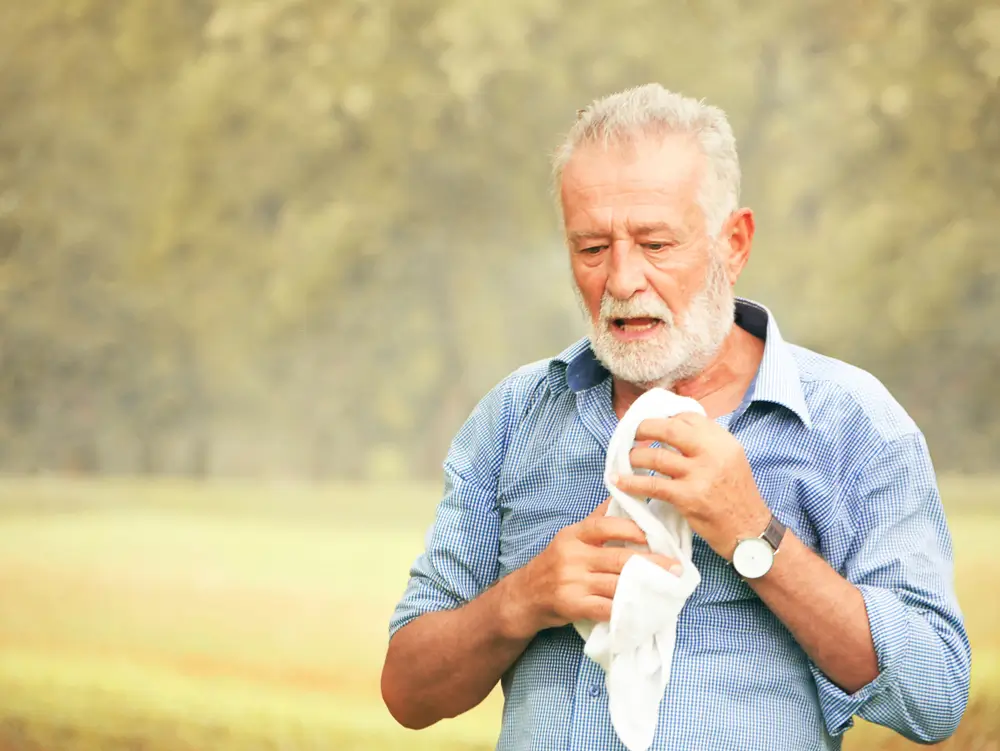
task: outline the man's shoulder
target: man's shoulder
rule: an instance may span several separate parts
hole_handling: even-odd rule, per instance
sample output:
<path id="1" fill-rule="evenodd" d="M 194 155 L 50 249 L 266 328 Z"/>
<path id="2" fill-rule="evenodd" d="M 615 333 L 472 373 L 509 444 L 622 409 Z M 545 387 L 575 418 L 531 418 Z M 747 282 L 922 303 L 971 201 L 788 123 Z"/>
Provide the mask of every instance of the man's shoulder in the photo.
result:
<path id="1" fill-rule="evenodd" d="M 516 368 L 498 382 L 493 389 L 503 392 L 507 398 L 517 401 L 527 399 L 543 390 L 554 388 L 558 390 L 565 386 L 565 369 L 568 363 L 588 346 L 587 339 L 579 339 L 560 352 L 547 357 L 528 362 Z"/>
<path id="2" fill-rule="evenodd" d="M 496 382 L 480 402 L 476 412 L 494 415 L 501 419 L 508 433 L 523 423 L 525 417 L 531 413 L 548 414 L 545 409 L 556 404 L 561 405 L 553 415 L 565 416 L 571 404 L 563 399 L 570 391 L 567 375 L 568 364 L 589 347 L 589 340 L 584 338 L 576 341 L 559 353 L 520 365 Z"/>
<path id="3" fill-rule="evenodd" d="M 514 388 L 525 388 L 532 390 L 542 384 L 547 378 L 551 368 L 557 360 L 557 356 L 555 355 L 526 363 L 518 367 L 509 374 L 505 380 Z"/>
<path id="4" fill-rule="evenodd" d="M 796 362 L 808 406 L 814 421 L 832 423 L 842 427 L 849 426 L 855 429 L 872 431 L 885 442 L 890 442 L 900 437 L 920 432 L 918 426 L 908 412 L 879 378 L 868 370 L 840 359 L 798 345 L 788 344 Z"/>
<path id="5" fill-rule="evenodd" d="M 566 390 L 564 370 L 565 357 L 561 354 L 526 363 L 518 367 L 497 381 L 479 400 L 453 439 L 452 451 L 465 451 L 471 446 L 489 447 L 493 450 L 506 450 L 515 433 L 523 427 L 526 416 L 551 403 L 551 397 Z"/>

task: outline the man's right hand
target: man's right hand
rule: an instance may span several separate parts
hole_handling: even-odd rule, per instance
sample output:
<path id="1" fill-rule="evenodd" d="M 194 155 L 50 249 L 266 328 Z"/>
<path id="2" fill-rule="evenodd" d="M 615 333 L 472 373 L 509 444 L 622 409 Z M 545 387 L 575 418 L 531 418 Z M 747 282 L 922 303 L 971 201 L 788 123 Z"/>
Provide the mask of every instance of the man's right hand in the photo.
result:
<path id="1" fill-rule="evenodd" d="M 629 519 L 605 516 L 610 498 L 596 508 L 588 517 L 559 531 L 545 549 L 528 564 L 509 575 L 502 583 L 506 589 L 505 608 L 510 635 L 515 638 L 530 638 L 542 629 L 562 626 L 582 619 L 605 622 L 610 620 L 612 603 L 619 576 L 626 562 L 634 555 L 641 555 L 676 574 L 680 574 L 680 564 L 675 559 L 618 546 L 605 547 L 605 543 L 613 541 L 646 545 L 645 535 L 635 522 Z"/>
<path id="2" fill-rule="evenodd" d="M 415 729 L 429 726 L 446 717 L 454 717 L 481 703 L 540 630 L 581 620 L 608 621 L 619 576 L 626 562 L 634 555 L 643 555 L 668 569 L 677 562 L 670 559 L 604 543 L 646 543 L 644 534 L 632 520 L 606 517 L 607 501 L 585 519 L 558 532 L 546 548 L 529 563 L 499 580 L 477 597 L 456 609 L 425 613 L 398 631 L 390 642 L 382 677 L 382 695 L 390 712 L 403 726 Z"/>

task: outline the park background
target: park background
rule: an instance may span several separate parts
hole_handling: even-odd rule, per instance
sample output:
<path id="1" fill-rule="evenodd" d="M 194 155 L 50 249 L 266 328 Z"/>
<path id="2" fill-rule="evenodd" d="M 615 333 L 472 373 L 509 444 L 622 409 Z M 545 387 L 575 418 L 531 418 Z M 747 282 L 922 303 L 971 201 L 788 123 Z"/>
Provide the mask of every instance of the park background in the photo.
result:
<path id="1" fill-rule="evenodd" d="M 598 95 L 653 80 L 727 109 L 745 167 L 743 202 L 756 210 L 759 234 L 738 292 L 769 305 L 788 339 L 869 369 L 889 387 L 927 434 L 955 538 L 958 588 L 973 643 L 973 701 L 951 749 L 996 749 L 1000 743 L 1000 384 L 1000 5 L 991 0 L 698 0 L 503 0 L 4 0 L 0 5 L 0 751 L 491 749 L 500 719 L 497 695 L 469 715 L 417 734 L 397 728 L 381 704 L 378 683 L 388 619 L 434 513 L 447 443 L 477 401 L 496 381 L 525 362 L 553 355 L 583 333 L 548 187 L 548 156 L 581 107 Z M 863 724 L 846 736 L 851 750 L 911 747 Z"/>

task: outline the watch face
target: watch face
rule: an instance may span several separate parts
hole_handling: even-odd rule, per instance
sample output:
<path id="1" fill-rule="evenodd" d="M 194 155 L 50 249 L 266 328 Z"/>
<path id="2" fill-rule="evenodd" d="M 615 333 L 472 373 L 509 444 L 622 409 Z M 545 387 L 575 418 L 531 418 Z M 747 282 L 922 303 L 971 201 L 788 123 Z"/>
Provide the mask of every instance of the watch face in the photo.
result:
<path id="1" fill-rule="evenodd" d="M 748 579 L 756 579 L 767 573 L 773 564 L 774 552 L 771 547 L 765 540 L 758 538 L 742 540 L 734 550 L 733 566 L 740 575 Z"/>

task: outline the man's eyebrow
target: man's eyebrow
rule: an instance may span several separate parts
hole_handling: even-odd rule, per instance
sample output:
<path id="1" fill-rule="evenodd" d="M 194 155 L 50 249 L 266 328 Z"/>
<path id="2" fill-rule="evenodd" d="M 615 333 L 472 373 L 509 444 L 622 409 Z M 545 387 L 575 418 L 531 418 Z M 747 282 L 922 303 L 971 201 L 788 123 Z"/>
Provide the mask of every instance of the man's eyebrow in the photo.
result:
<path id="1" fill-rule="evenodd" d="M 610 235 L 607 231 L 599 230 L 576 230 L 569 233 L 568 238 L 570 242 L 576 242 L 582 240 L 605 239 Z"/>
<path id="2" fill-rule="evenodd" d="M 663 222 L 656 222 L 652 223 L 647 223 L 632 225 L 629 226 L 629 231 L 635 235 L 642 235 L 651 234 L 659 232 L 664 232 L 675 233 L 674 229 L 669 223 Z"/>
<path id="3" fill-rule="evenodd" d="M 629 233 L 633 235 L 645 235 L 663 232 L 674 234 L 677 232 L 672 225 L 666 222 L 653 222 L 630 225 L 628 227 Z M 582 229 L 569 232 L 568 237 L 570 242 L 577 242 L 586 240 L 603 239 L 607 239 L 612 233 L 605 230 L 593 229 Z"/>

